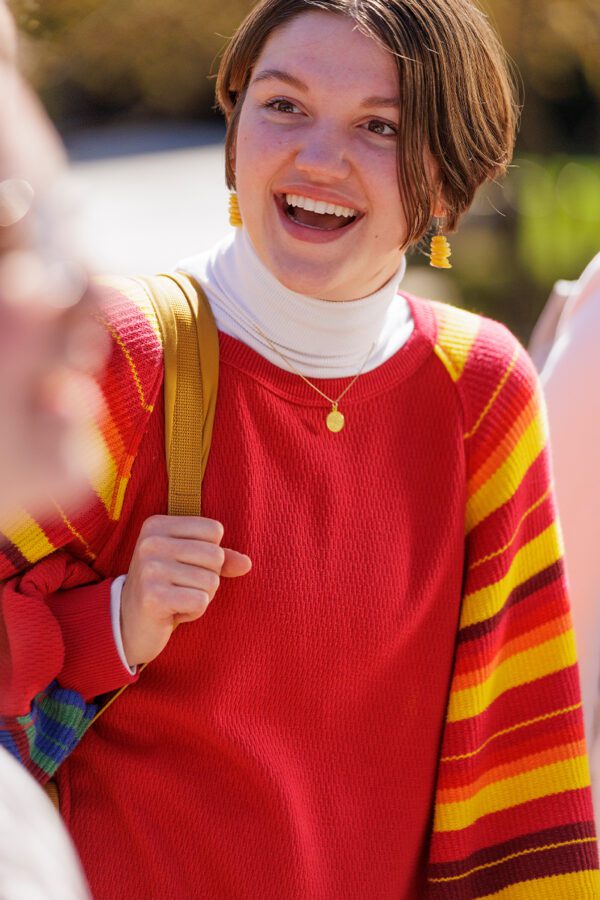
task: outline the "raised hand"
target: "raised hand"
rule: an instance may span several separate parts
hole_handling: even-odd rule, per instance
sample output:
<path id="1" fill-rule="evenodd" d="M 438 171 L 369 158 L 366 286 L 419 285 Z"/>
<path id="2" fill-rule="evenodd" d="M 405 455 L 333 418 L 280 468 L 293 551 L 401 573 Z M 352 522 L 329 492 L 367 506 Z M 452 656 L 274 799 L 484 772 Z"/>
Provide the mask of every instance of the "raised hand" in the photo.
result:
<path id="1" fill-rule="evenodd" d="M 202 616 L 219 587 L 221 577 L 237 577 L 245 574 L 252 568 L 249 557 L 234 550 L 221 547 L 224 527 L 215 520 L 199 517 L 157 515 L 147 519 L 142 527 L 133 555 L 121 599 L 121 630 L 125 654 L 130 666 L 145 663 L 155 658 L 166 646 L 175 626 L 183 622 L 190 622 Z"/>

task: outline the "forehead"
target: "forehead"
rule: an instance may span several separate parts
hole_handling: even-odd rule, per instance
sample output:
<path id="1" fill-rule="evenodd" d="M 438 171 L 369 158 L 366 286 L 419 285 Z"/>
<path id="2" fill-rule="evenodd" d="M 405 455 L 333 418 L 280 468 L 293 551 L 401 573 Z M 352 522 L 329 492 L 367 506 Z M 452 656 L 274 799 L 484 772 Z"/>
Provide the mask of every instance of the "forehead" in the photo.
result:
<path id="1" fill-rule="evenodd" d="M 254 67 L 253 78 L 268 70 L 283 70 L 299 78 L 311 88 L 352 91 L 363 94 L 396 94 L 398 90 L 398 74 L 394 56 L 372 38 L 360 31 L 352 19 L 344 15 L 318 11 L 311 11 L 302 13 L 272 32 L 266 42 Z"/>

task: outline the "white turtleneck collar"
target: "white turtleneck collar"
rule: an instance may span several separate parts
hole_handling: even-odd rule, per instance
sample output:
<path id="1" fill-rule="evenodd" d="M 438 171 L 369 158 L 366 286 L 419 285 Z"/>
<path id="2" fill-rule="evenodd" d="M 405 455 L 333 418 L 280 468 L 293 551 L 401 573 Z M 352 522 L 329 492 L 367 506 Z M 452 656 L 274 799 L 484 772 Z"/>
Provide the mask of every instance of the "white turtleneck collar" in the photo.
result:
<path id="1" fill-rule="evenodd" d="M 406 268 L 404 256 L 398 272 L 382 288 L 367 297 L 350 301 L 324 301 L 293 292 L 282 285 L 262 263 L 252 245 L 245 229 L 236 230 L 207 252 L 180 262 L 177 268 L 197 279 L 207 295 L 219 330 L 241 341 L 280 368 L 290 369 L 268 343 L 274 344 L 304 376 L 316 378 L 336 378 L 354 375 L 364 366 L 363 371 L 374 370 L 402 347 L 412 333 L 413 323 L 408 302 L 396 292 Z"/>

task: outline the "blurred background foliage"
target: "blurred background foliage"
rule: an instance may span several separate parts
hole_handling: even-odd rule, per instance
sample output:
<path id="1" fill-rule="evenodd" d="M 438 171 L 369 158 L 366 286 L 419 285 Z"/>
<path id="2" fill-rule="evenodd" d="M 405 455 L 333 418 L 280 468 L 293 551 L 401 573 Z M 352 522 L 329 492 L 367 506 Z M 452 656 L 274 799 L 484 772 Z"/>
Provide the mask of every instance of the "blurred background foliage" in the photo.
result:
<path id="1" fill-rule="evenodd" d="M 521 76 L 524 108 L 515 164 L 503 185 L 490 185 L 480 196 L 453 242 L 455 267 L 452 272 L 455 300 L 504 320 L 525 340 L 555 279 L 576 277 L 600 244 L 600 0 L 483 0 L 482 5 L 494 23 Z M 102 122 L 215 119 L 213 89 L 219 53 L 252 3 L 247 0 L 13 0 L 11 5 L 22 31 L 24 63 L 51 115 L 62 131 Z M 427 265 L 416 253 L 415 263 Z"/>

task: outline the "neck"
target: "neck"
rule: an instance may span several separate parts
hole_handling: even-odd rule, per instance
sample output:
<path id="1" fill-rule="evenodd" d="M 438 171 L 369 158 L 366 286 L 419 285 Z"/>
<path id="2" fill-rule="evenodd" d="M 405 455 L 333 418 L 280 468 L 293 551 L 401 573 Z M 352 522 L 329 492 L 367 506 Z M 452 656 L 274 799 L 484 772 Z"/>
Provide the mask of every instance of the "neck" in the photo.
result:
<path id="1" fill-rule="evenodd" d="M 405 267 L 404 257 L 398 271 L 382 288 L 367 297 L 346 301 L 326 301 L 296 293 L 283 286 L 260 261 L 244 228 L 238 229 L 209 252 L 182 262 L 179 267 L 197 279 L 207 295 L 220 330 L 242 341 L 281 368 L 287 367 L 280 353 L 302 374 L 315 377 L 343 377 L 356 374 L 373 346 L 365 371 L 375 368 L 400 348 L 412 331 L 412 322 L 407 303 L 397 292 Z"/>

